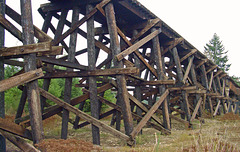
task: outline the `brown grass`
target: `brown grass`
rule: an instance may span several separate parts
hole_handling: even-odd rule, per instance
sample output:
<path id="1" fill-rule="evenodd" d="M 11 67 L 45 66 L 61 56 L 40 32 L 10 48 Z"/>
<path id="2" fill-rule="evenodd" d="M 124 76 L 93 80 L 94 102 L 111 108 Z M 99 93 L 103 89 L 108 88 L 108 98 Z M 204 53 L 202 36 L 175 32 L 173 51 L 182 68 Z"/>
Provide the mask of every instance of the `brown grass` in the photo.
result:
<path id="1" fill-rule="evenodd" d="M 61 139 L 47 139 L 45 140 L 44 140 L 40 143 L 35 146 L 40 149 L 41 149 L 42 152 L 68 152 L 66 151 L 73 152 L 90 152 L 94 150 L 96 151 L 100 151 L 100 149 L 96 147 L 94 147 L 92 143 L 81 140 L 73 139 L 69 139 L 65 140 Z"/>
<path id="2" fill-rule="evenodd" d="M 193 121 L 193 130 L 192 130 L 180 123 L 172 120 L 172 134 L 168 136 L 163 135 L 158 131 L 154 129 L 147 127 L 143 128 L 143 134 L 138 135 L 136 139 L 136 145 L 133 147 L 128 147 L 125 142 L 108 133 L 101 131 L 101 147 L 96 147 L 91 144 L 92 140 L 91 133 L 91 126 L 89 125 L 83 128 L 76 130 L 72 129 L 72 125 L 69 125 L 69 129 L 68 140 L 64 140 L 60 139 L 61 123 L 61 118 L 57 116 L 46 120 L 44 120 L 44 128 L 45 134 L 47 139 L 42 142 L 37 146 L 44 151 L 52 152 L 53 151 L 81 151 L 92 151 L 115 152 L 123 151 L 126 152 L 174 152 L 178 151 L 183 152 L 191 152 L 199 151 L 218 152 L 216 151 L 225 152 L 238 152 L 240 148 L 240 122 L 239 115 L 235 115 L 232 113 L 228 113 L 222 116 L 218 116 L 214 119 L 210 118 L 205 118 L 205 122 L 204 124 L 197 120 Z M 103 120 L 103 122 L 109 125 L 111 118 Z M 122 124 L 121 131 L 124 131 L 124 128 Z"/>

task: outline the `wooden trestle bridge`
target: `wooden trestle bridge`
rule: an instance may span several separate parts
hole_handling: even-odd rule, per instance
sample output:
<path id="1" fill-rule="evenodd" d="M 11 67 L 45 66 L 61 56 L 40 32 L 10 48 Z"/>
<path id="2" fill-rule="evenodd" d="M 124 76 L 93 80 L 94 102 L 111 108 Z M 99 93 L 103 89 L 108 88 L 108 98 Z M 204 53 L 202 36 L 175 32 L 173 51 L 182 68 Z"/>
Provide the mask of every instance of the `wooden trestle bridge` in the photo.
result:
<path id="1" fill-rule="evenodd" d="M 24 68 L 9 79 L 0 81 L 0 91 L 3 92 L 8 89 L 16 86 L 23 91 L 16 116 L 15 123 L 6 122 L 6 119 L 0 119 L 0 126 L 2 134 L 20 147 L 26 148 L 19 143 L 18 136 L 33 140 L 34 143 L 39 143 L 44 137 L 42 121 L 57 114 L 62 117 L 62 128 L 61 137 L 66 140 L 68 131 L 68 122 L 73 123 L 75 128 L 79 129 L 88 124 L 92 125 L 93 144 L 100 144 L 99 129 L 110 133 L 124 140 L 130 145 L 134 144 L 134 139 L 146 124 L 166 134 L 171 134 L 171 119 L 175 120 L 190 127 L 193 120 L 200 118 L 205 114 L 213 116 L 230 112 L 239 113 L 239 103 L 240 87 L 224 72 L 180 35 L 136 0 L 51 0 L 46 4 L 42 4 L 38 10 L 44 20 L 41 30 L 33 24 L 32 19 L 31 0 L 21 0 L 21 15 L 5 4 L 4 0 L 1 0 L 0 22 L 1 26 L 0 51 L 1 73 L 5 64 L 22 67 Z M 48 92 L 51 79 L 64 78 L 65 84 L 64 101 L 54 96 Z M 10 41 L 5 39 L 3 29 L 8 31 L 22 42 L 23 46 L 9 47 L 4 47 L 4 41 Z M 72 80 L 75 76 L 80 80 L 76 87 L 82 87 L 84 94 L 75 98 L 71 97 Z M 116 92 L 117 103 L 113 103 L 103 98 L 104 92 L 110 89 Z M 91 100 L 91 115 L 84 113 L 82 109 L 86 99 Z M 112 114 L 112 122 L 116 127 L 104 124 L 100 119 Z M 28 99 L 30 112 L 27 116 L 22 117 L 23 108 Z M 100 108 L 103 102 L 113 109 L 103 113 Z M 43 89 L 38 87 L 37 79 L 44 79 Z M 69 120 L 69 112 L 76 114 L 76 120 Z M 120 131 L 121 118 L 123 119 L 125 132 Z M 55 69 L 54 65 L 66 67 L 66 70 Z M 45 99 L 53 101 L 57 104 L 50 106 Z M 79 117 L 87 121 L 79 125 Z M 23 58 L 25 62 L 13 60 L 15 58 Z M 17 28 L 16 23 L 22 27 L 22 29 Z M 133 121 L 138 121 L 137 125 L 134 125 Z M 38 41 L 34 44 L 34 37 Z M 31 125 L 31 130 L 26 128 Z M 5 101 L 1 98 L 1 104 Z M 77 104 L 80 108 L 74 108 Z M 0 111 L 4 111 L 2 105 Z M 59 56 L 64 52 L 65 55 Z"/>

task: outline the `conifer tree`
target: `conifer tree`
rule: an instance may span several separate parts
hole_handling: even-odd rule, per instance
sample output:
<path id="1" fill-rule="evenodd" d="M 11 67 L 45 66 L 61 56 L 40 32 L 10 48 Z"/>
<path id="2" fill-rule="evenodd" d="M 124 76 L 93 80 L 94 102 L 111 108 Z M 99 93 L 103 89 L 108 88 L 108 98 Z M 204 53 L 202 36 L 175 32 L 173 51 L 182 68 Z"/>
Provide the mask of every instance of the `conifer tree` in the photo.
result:
<path id="1" fill-rule="evenodd" d="M 217 65 L 225 72 L 229 71 L 229 69 L 231 65 L 231 64 L 226 63 L 228 62 L 228 57 L 227 55 L 228 51 L 225 51 L 225 48 L 220 40 L 219 36 L 215 33 L 213 36 L 213 37 L 205 47 L 204 45 L 204 54 Z"/>

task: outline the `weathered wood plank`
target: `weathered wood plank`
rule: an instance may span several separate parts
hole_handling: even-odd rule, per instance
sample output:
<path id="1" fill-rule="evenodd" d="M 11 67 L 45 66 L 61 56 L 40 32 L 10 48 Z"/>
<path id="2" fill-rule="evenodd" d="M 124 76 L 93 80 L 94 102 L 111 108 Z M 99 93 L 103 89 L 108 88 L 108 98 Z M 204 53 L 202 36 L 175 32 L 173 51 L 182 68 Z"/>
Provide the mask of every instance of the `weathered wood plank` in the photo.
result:
<path id="1" fill-rule="evenodd" d="M 193 55 L 190 59 L 186 70 L 182 81 L 183 83 L 184 84 L 185 84 L 189 74 L 192 64 L 193 64 L 194 57 Z"/>
<path id="2" fill-rule="evenodd" d="M 124 134 L 119 131 L 116 130 L 102 122 L 91 116 L 81 111 L 75 107 L 65 102 L 49 93 L 44 90 L 40 88 L 39 87 L 42 96 L 43 95 L 46 98 L 52 101 L 53 101 L 60 106 L 72 112 L 83 119 L 96 126 L 103 129 L 104 130 L 110 133 L 115 136 L 124 140 L 131 143 L 132 145 L 130 137 Z"/>
<path id="3" fill-rule="evenodd" d="M 189 94 L 206 94 L 207 91 L 205 90 L 187 90 L 186 92 Z"/>
<path id="4" fill-rule="evenodd" d="M 169 92 L 167 89 L 158 100 L 146 114 L 143 118 L 134 129 L 130 135 L 132 139 L 134 139 L 138 133 L 139 133 L 142 128 L 147 122 L 159 107 L 163 102 L 167 96 L 168 96 Z"/>
<path id="5" fill-rule="evenodd" d="M 38 70 L 33 70 L 17 76 L 11 77 L 11 78 L 0 81 L 0 92 L 4 91 L 13 87 L 24 84 L 37 79 L 43 77 L 43 74 L 42 69 L 36 69 Z"/>
<path id="6" fill-rule="evenodd" d="M 213 114 L 213 117 L 216 116 L 220 106 L 221 102 L 221 100 L 218 100 L 217 107 L 216 105 L 215 110 Z"/>
<path id="7" fill-rule="evenodd" d="M 197 69 L 202 66 L 202 65 L 208 61 L 208 59 L 204 59 L 194 67 L 196 68 L 194 69 Z"/>
<path id="8" fill-rule="evenodd" d="M 14 36 L 21 41 L 23 40 L 21 31 L 19 30 L 10 22 L 1 15 L 0 16 L 0 24 Z"/>
<path id="9" fill-rule="evenodd" d="M 46 63 L 51 64 L 62 66 L 69 68 L 77 69 L 82 70 L 88 70 L 88 67 L 83 65 L 80 65 L 80 64 L 67 61 L 61 59 L 57 59 L 49 57 L 38 57 L 38 59 L 39 59 Z"/>
<path id="10" fill-rule="evenodd" d="M 136 43 L 128 48 L 117 55 L 116 54 L 116 59 L 117 57 L 118 61 L 120 61 L 125 57 L 131 53 L 135 51 L 145 44 L 149 41 L 155 37 L 160 33 L 161 33 L 161 30 L 156 30 L 158 31 L 153 32 Z"/>
<path id="11" fill-rule="evenodd" d="M 192 55 L 196 53 L 197 51 L 197 49 L 192 49 L 191 52 L 190 52 L 180 59 L 180 62 L 182 62 Z"/>
<path id="12" fill-rule="evenodd" d="M 68 71 L 68 72 L 64 70 L 60 71 L 50 72 L 52 73 L 46 73 L 44 77 L 43 77 L 44 79 L 49 78 L 59 78 L 76 77 L 81 77 L 98 76 L 113 76 L 125 74 L 135 74 L 139 73 L 139 70 L 137 68 L 133 67 L 129 68 L 122 68 L 108 69 L 102 70 L 104 69 L 98 69 L 91 71 Z"/>
<path id="13" fill-rule="evenodd" d="M 168 87 L 168 90 L 171 91 L 177 91 L 182 90 L 186 91 L 191 90 L 196 90 L 196 86 L 184 86 L 180 87 Z"/>
<path id="14" fill-rule="evenodd" d="M 213 80 L 213 72 L 211 72 L 211 75 L 209 83 L 209 91 L 210 91 L 212 86 Z"/>
<path id="15" fill-rule="evenodd" d="M 162 55 L 166 54 L 167 52 L 175 47 L 179 44 L 183 42 L 184 40 L 184 38 L 175 38 L 174 40 L 167 43 L 164 45 L 168 45 L 168 47 L 163 50 Z"/>
<path id="16" fill-rule="evenodd" d="M 128 83 L 128 85 L 141 86 L 149 85 L 152 86 L 167 85 L 174 85 L 175 84 L 175 80 L 152 80 L 154 81 L 150 81 L 138 82 Z"/>
<path id="17" fill-rule="evenodd" d="M 63 46 L 52 46 L 51 50 L 50 51 L 42 52 L 37 53 L 37 56 L 51 56 L 62 55 L 63 51 Z"/>
<path id="18" fill-rule="evenodd" d="M 193 113 L 192 114 L 192 118 L 191 116 L 190 122 L 192 122 L 195 118 L 197 114 L 197 113 L 199 110 L 202 100 L 201 96 L 200 99 L 198 101 Z"/>
<path id="19" fill-rule="evenodd" d="M 42 52 L 51 51 L 51 42 L 49 42 L 51 41 L 47 42 L 32 44 L 26 45 L 13 47 L 5 48 L 0 48 L 0 56 L 12 56 L 23 55 L 33 53 L 37 53 Z"/>
<path id="20" fill-rule="evenodd" d="M 0 129 L 22 137 L 27 139 L 32 140 L 32 134 L 29 130 L 24 128 L 21 126 L 14 123 L 9 120 L 1 118 L 0 119 Z"/>
<path id="21" fill-rule="evenodd" d="M 207 74 L 212 71 L 218 67 L 219 66 L 215 65 L 211 67 L 211 68 L 206 71 Z"/>
<path id="22" fill-rule="evenodd" d="M 154 19 L 152 19 L 148 21 L 148 23 L 138 34 L 131 38 L 130 42 L 133 43 L 138 39 L 150 29 L 155 25 L 160 22 L 160 19 L 158 18 Z"/>
<path id="23" fill-rule="evenodd" d="M 6 132 L 2 130 L 0 130 L 0 133 L 7 139 L 15 145 L 21 150 L 27 152 L 31 152 L 29 151 L 34 152 L 39 152 L 41 151 L 35 148 L 35 147 L 24 140 L 23 139 L 16 136 L 12 134 Z"/>

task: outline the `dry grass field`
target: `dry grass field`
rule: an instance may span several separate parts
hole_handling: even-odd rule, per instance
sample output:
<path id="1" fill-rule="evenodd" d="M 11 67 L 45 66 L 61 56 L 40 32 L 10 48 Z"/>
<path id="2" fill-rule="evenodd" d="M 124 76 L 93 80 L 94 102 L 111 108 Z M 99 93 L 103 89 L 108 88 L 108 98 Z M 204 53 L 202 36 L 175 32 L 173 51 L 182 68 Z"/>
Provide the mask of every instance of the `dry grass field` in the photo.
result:
<path id="1" fill-rule="evenodd" d="M 136 143 L 134 147 L 129 147 L 125 145 L 125 142 L 101 130 L 101 146 L 93 146 L 91 143 L 91 126 L 89 125 L 83 128 L 76 130 L 72 129 L 72 127 L 70 124 L 69 131 L 68 140 L 60 140 L 61 124 L 61 119 L 57 117 L 53 117 L 45 121 L 44 122 L 44 126 L 46 137 L 44 141 L 37 146 L 43 151 L 65 152 L 66 151 L 76 152 L 80 151 L 89 152 L 95 151 L 112 152 L 117 152 L 121 151 L 128 152 L 177 152 L 175 151 L 184 152 L 203 152 L 201 151 L 210 152 L 236 152 L 240 151 L 240 116 L 229 113 L 222 116 L 219 116 L 215 118 L 205 118 L 205 123 L 200 123 L 200 121 L 196 120 L 193 123 L 193 129 L 189 129 L 185 126 L 177 122 L 172 122 L 172 134 L 167 136 L 160 134 L 162 133 L 151 128 L 145 127 L 142 132 L 142 134 L 137 136 Z M 104 122 L 110 124 L 110 119 L 105 119 Z"/>

